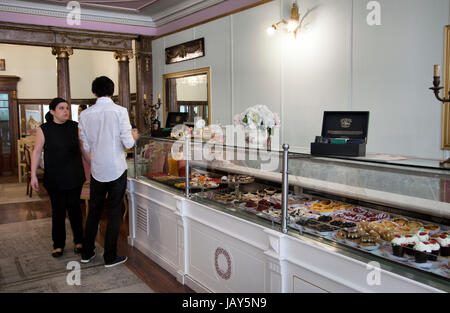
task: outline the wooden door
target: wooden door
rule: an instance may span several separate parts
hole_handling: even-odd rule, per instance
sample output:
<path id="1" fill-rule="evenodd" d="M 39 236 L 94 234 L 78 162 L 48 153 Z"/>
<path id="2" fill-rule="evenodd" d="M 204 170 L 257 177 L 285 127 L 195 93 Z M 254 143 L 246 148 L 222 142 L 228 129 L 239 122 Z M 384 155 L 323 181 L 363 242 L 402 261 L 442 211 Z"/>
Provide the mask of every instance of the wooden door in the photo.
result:
<path id="1" fill-rule="evenodd" d="M 17 141 L 19 138 L 19 124 L 16 92 L 18 77 L 14 76 L 0 76 L 0 175 L 10 175 L 16 172 L 17 164 Z"/>
<path id="2" fill-rule="evenodd" d="M 12 153 L 11 148 L 11 131 L 10 124 L 11 120 L 10 115 L 11 112 L 9 102 L 10 97 L 9 92 L 0 92 L 0 162 L 0 173 L 3 175 L 12 174 L 12 170 L 11 157 Z"/>

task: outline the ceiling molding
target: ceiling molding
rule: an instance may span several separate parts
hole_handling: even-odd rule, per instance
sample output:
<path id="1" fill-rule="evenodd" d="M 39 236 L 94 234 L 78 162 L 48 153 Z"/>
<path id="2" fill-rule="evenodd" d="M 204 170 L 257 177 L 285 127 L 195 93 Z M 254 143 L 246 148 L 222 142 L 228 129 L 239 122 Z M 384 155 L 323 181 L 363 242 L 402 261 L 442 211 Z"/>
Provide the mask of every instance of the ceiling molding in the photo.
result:
<path id="1" fill-rule="evenodd" d="M 86 3 L 81 3 L 81 21 L 86 21 L 108 23 L 148 27 L 155 28 L 169 23 L 194 13 L 198 12 L 225 1 L 226 0 L 192 0 L 188 1 L 182 1 L 178 4 L 153 15 L 145 14 L 145 11 L 137 12 L 133 9 L 128 9 L 114 8 L 107 6 L 89 4 L 90 8 L 85 8 Z M 40 3 L 11 0 L 0 0 L 0 11 L 14 13 L 61 18 L 66 18 L 69 11 L 63 3 L 59 4 L 47 3 Z M 105 11 L 101 9 L 112 9 L 116 12 Z"/>
<path id="2" fill-rule="evenodd" d="M 69 11 L 65 6 L 52 5 L 48 4 L 40 4 L 20 1 L 0 0 L 0 11 L 14 13 L 61 18 L 66 18 Z M 99 10 L 83 9 L 80 19 L 86 21 L 107 23 L 129 25 L 136 26 L 151 27 L 153 28 L 157 26 L 153 23 L 149 17 L 129 14 L 110 12 L 100 12 Z"/>
<path id="3" fill-rule="evenodd" d="M 189 15 L 198 12 L 225 1 L 225 0 L 196 0 L 189 3 L 183 2 L 177 5 L 152 16 L 153 21 L 156 25 L 158 27 L 169 23 Z"/>
<path id="4" fill-rule="evenodd" d="M 142 5 L 137 8 L 129 8 L 122 6 L 115 6 L 108 4 L 102 4 L 101 1 L 91 1 L 93 2 L 85 1 L 78 1 L 84 6 L 88 6 L 102 9 L 106 9 L 123 11 L 127 11 L 135 13 L 139 13 L 145 8 L 159 0 L 149 0 L 148 2 Z M 120 3 L 127 2 L 122 0 L 118 1 L 115 1 L 111 0 L 109 1 L 105 1 L 105 3 L 112 3 L 116 2 Z M 46 0 L 48 1 L 61 4 L 62 3 L 56 0 Z M 128 1 L 131 2 L 133 1 Z"/>

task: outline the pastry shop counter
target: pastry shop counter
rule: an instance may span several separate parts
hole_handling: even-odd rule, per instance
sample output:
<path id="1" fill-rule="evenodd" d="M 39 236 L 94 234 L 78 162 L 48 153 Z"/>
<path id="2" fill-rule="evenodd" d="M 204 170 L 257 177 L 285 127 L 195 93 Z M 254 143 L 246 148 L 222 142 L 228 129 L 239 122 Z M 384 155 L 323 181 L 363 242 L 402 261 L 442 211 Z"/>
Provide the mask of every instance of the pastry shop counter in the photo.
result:
<path id="1" fill-rule="evenodd" d="M 426 259 L 425 263 L 432 263 L 432 267 L 416 265 L 415 257 L 405 253 L 403 258 L 395 258 L 391 242 L 375 239 L 375 246 L 369 246 L 374 241 L 356 241 L 363 236 L 338 237 L 338 229 L 355 234 L 358 222 L 343 221 L 342 225 L 334 224 L 322 215 L 315 216 L 310 209 L 302 215 L 300 204 L 305 205 L 321 204 L 322 201 L 337 202 L 336 200 L 326 200 L 316 195 L 290 195 L 292 208 L 288 234 L 280 233 L 279 217 L 269 212 L 278 210 L 269 202 L 277 197 L 277 188 L 269 185 L 262 188 L 267 191 L 259 201 L 254 193 L 244 192 L 237 202 L 231 199 L 232 190 L 215 189 L 196 192 L 190 200 L 183 197 L 178 188 L 168 186 L 162 183 L 143 177 L 138 179 L 130 179 L 130 243 L 143 252 L 175 276 L 181 282 L 199 292 L 309 292 L 450 292 L 448 264 L 444 264 L 441 254 L 436 256 L 439 262 Z M 386 221 L 383 225 L 388 227 L 401 222 L 402 217 L 391 216 L 380 211 L 377 215 L 370 215 L 375 222 Z M 432 225 L 424 224 L 427 232 L 418 236 L 430 238 L 438 233 L 446 232 L 447 228 L 442 225 L 433 229 Z M 341 203 L 349 208 L 359 207 L 361 216 L 373 210 Z M 335 227 L 327 230 L 319 227 L 324 225 Z M 304 223 L 310 219 L 315 219 L 316 223 Z M 247 204 L 257 202 L 256 208 Z M 403 218 L 408 223 L 414 220 Z M 365 227 L 374 227 L 369 222 Z M 256 182 L 247 186 L 262 183 Z"/>
<path id="2" fill-rule="evenodd" d="M 450 291 L 449 225 L 450 207 L 443 189 L 449 176 L 447 171 L 345 161 L 294 154 L 289 156 L 289 168 L 288 231 L 287 236 L 280 231 L 281 197 L 280 152 L 265 152 L 264 156 L 258 151 L 225 147 L 225 151 L 234 153 L 234 160 L 191 160 L 190 186 L 192 195 L 188 200 L 184 196 L 186 165 L 184 160 L 176 160 L 171 149 L 174 141 L 151 140 L 141 145 L 136 160 L 137 177 L 130 180 L 129 192 L 132 211 L 130 223 L 130 242 L 135 244 L 181 281 L 193 285 L 195 290 L 257 292 L 263 291 L 290 292 L 313 290 L 338 291 Z M 230 286 L 224 290 L 215 281 L 227 282 L 240 266 L 249 269 L 262 269 L 258 274 L 276 281 L 276 288 L 264 281 L 262 290 L 246 280 L 241 282 L 245 287 Z M 371 268 L 376 271 L 378 265 L 382 281 L 381 288 L 375 281 L 372 285 L 365 279 Z M 214 268 L 200 260 L 194 261 L 196 255 L 213 259 Z M 242 249 L 232 256 L 237 241 L 242 244 Z M 210 269 L 209 280 L 198 268 Z M 266 265 L 270 272 L 264 271 L 256 260 Z M 254 250 L 256 254 L 246 257 L 247 251 Z M 194 155 L 198 146 L 192 145 Z M 204 282 L 197 287 L 196 281 Z M 205 244 L 197 243 L 194 238 Z"/>

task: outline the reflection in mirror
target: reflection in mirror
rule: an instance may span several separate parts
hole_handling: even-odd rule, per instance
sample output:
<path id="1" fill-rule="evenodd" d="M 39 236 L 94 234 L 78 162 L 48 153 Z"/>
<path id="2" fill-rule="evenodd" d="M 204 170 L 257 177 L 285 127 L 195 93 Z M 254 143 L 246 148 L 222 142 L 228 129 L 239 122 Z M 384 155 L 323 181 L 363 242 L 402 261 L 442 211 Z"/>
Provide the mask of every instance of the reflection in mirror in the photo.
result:
<path id="1" fill-rule="evenodd" d="M 187 113 L 187 124 L 193 124 L 198 119 L 204 119 L 207 125 L 209 125 L 211 112 L 210 113 L 209 72 L 209 68 L 203 69 L 167 74 L 163 76 L 164 96 L 164 103 L 163 107 L 164 113 L 164 125 L 166 125 L 166 120 L 169 112 Z"/>

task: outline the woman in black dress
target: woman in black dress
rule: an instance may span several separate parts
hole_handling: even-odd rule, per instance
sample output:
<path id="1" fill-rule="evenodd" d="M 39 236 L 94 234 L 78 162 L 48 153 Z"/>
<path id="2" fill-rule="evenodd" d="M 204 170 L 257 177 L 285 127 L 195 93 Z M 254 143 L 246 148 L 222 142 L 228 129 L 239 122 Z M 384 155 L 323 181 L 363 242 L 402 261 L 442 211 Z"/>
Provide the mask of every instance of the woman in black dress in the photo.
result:
<path id="1" fill-rule="evenodd" d="M 63 98 L 54 98 L 49 105 L 50 112 L 46 115 L 46 122 L 37 129 L 34 149 L 32 154 L 31 175 L 31 187 L 38 192 L 39 188 L 36 172 L 43 150 L 44 152 L 44 185 L 51 199 L 52 211 L 52 232 L 53 246 L 52 257 L 61 257 L 64 250 L 66 237 L 65 222 L 67 208 L 73 234 L 76 254 L 81 252 L 83 239 L 82 218 L 80 203 L 80 196 L 85 177 L 82 162 L 82 152 L 79 139 L 78 123 L 68 119 L 70 115 L 69 104 Z"/>

